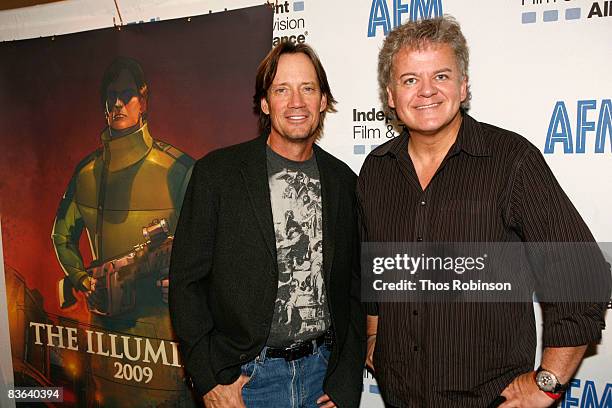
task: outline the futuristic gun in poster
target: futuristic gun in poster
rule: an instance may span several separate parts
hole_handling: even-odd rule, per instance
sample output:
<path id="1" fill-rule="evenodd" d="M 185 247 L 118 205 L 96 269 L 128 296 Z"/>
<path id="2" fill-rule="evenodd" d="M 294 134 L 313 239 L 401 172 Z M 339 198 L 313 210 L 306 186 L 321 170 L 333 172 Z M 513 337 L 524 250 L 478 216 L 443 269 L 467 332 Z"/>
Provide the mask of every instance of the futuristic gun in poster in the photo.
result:
<path id="1" fill-rule="evenodd" d="M 169 267 L 173 236 L 169 234 L 168 224 L 166 219 L 152 221 L 149 225 L 143 228 L 143 235 L 145 242 L 136 246 L 129 252 L 110 260 L 99 262 L 94 261 L 87 269 L 88 275 L 94 279 L 94 287 L 87 297 L 87 305 L 90 312 L 105 316 L 116 316 L 127 312 L 133 309 L 137 301 L 136 296 L 136 285 L 154 285 L 161 287 L 160 296 L 161 298 L 164 288 L 161 282 L 167 279 Z M 77 302 L 67 277 L 60 281 L 60 299 L 62 307 L 67 307 Z"/>

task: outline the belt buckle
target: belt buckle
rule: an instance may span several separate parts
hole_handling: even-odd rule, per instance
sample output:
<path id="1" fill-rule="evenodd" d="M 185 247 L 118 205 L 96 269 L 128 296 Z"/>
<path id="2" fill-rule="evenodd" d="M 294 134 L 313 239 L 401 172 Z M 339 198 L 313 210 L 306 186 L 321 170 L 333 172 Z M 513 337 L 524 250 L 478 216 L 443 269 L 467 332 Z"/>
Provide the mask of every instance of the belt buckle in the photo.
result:
<path id="1" fill-rule="evenodd" d="M 299 350 L 299 347 L 292 347 L 286 350 L 288 354 L 285 356 L 285 360 L 288 361 L 292 361 L 296 359 L 296 355 Z"/>
<path id="2" fill-rule="evenodd" d="M 311 354 L 314 349 L 311 342 L 302 342 L 304 343 L 299 343 L 292 346 L 286 349 L 287 354 L 285 357 L 286 361 L 292 361 L 305 356 Z M 310 346 L 310 353 L 309 352 L 309 344 Z"/>

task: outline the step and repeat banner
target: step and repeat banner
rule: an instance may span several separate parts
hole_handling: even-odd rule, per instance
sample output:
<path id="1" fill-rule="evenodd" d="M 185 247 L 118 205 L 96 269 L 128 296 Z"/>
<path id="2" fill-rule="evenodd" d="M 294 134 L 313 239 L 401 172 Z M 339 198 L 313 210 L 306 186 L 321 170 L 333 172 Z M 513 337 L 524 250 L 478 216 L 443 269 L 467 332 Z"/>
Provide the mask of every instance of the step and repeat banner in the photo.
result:
<path id="1" fill-rule="evenodd" d="M 469 72 L 472 98 L 470 114 L 478 120 L 506 128 L 526 137 L 540 149 L 564 189 L 599 241 L 612 241 L 612 218 L 607 210 L 612 197 L 612 179 L 606 176 L 612 169 L 612 81 L 608 80 L 612 54 L 612 2 L 587 0 L 497 0 L 477 3 L 458 0 L 279 0 L 269 3 L 274 19 L 263 29 L 253 23 L 232 25 L 224 19 L 243 12 L 220 13 L 231 2 L 180 0 L 118 2 L 121 17 L 113 1 L 82 0 L 0 12 L 0 40 L 20 39 L 101 28 L 121 22 L 127 27 L 79 34 L 0 44 L 0 55 L 10 55 L 10 65 L 2 64 L 0 103 L 2 107 L 1 190 L 5 268 L 16 379 L 28 374 L 42 381 L 56 381 L 78 398 L 92 398 L 83 391 L 102 382 L 84 375 L 97 361 L 119 363 L 109 375 L 122 386 L 126 375 L 147 381 L 149 372 L 127 357 L 113 358 L 123 346 L 134 356 L 136 344 L 113 334 L 114 326 L 99 325 L 82 295 L 66 310 L 59 308 L 62 293 L 57 283 L 70 274 L 62 266 L 62 255 L 51 236 L 77 170 L 101 144 L 104 115 L 97 92 L 105 69 L 116 54 L 137 58 L 148 78 L 150 91 L 149 133 L 188 162 L 217 146 L 226 145 L 253 134 L 253 116 L 248 116 L 256 62 L 271 45 L 282 41 L 307 42 L 317 50 L 326 69 L 334 96 L 339 100 L 337 113 L 328 115 L 320 144 L 358 172 L 370 150 L 398 135 L 397 130 L 384 116 L 378 96 L 376 67 L 378 51 L 387 32 L 407 20 L 451 14 L 460 22 L 471 52 Z M 590 349 L 560 406 L 612 408 L 612 312 L 607 313 L 608 328 L 601 343 Z M 158 364 L 178 373 L 175 345 L 169 340 L 162 348 L 151 334 L 142 337 L 140 360 L 157 356 Z M 365 370 L 362 407 L 383 407 L 375 378 Z M 90 230 L 85 225 L 77 246 L 85 259 L 97 250 Z M 147 233 L 163 233 L 162 218 L 172 227 L 172 214 L 141 222 Z M 61 348 L 44 346 L 61 330 L 75 340 Z M 173 33 L 201 20 L 202 33 L 179 38 Z M 209 14 L 218 24 L 214 33 L 203 16 L 186 23 L 188 15 Z M 231 1 L 232 8 L 255 6 L 259 1 Z M 88 263 L 101 274 L 105 269 L 94 263 Z M 534 305 L 540 328 L 539 305 Z M 213 55 L 225 51 L 223 60 Z M 162 329 L 153 322 L 148 328 Z M 154 369 L 151 382 L 159 377 Z M 164 22 L 179 17 L 186 20 Z"/>
<path id="2" fill-rule="evenodd" d="M 267 7 L 261 6 L 146 24 L 137 24 L 0 44 L 0 135 L 0 198 L 4 256 L 2 280 L 5 286 L 9 331 L 2 329 L 2 336 L 10 336 L 10 346 L 2 339 L 3 353 L 10 351 L 15 386 L 62 387 L 64 403 L 76 406 L 130 406 L 187 407 L 195 405 L 184 374 L 168 313 L 167 290 L 169 257 L 179 210 L 194 161 L 211 150 L 253 138 L 257 131 L 257 119 L 250 106 L 255 70 L 270 48 L 273 12 Z M 124 108 L 115 108 L 118 99 Z"/>
<path id="3" fill-rule="evenodd" d="M 315 47 L 325 65 L 334 96 L 338 99 L 338 112 L 328 116 L 321 145 L 346 162 L 357 172 L 369 151 L 397 135 L 397 131 L 385 117 L 378 97 L 377 76 L 377 56 L 385 35 L 404 21 L 450 14 L 459 21 L 470 48 L 470 81 L 472 97 L 470 114 L 478 120 L 514 131 L 526 137 L 540 149 L 564 189 L 587 223 L 598 242 L 612 242 L 612 219 L 609 208 L 612 197 L 612 178 L 607 176 L 612 170 L 612 85 L 608 74 L 612 61 L 612 5 L 606 1 L 580 0 L 502 0 L 475 2 L 456 0 L 374 0 L 344 1 L 286 0 L 275 5 L 274 41 L 306 41 Z M 612 407 L 612 311 L 607 311 L 607 330 L 601 343 L 589 350 L 560 407 Z M 363 407 L 382 407 L 376 382 L 370 372 L 364 372 Z M 539 329 L 541 321 L 539 306 L 535 305 Z"/>

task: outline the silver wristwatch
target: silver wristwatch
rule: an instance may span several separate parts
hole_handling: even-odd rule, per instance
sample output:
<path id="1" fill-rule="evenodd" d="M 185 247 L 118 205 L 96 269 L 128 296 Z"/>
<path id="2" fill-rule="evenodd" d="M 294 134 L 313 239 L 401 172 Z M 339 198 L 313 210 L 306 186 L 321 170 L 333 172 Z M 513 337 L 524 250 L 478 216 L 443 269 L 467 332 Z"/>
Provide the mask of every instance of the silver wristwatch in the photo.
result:
<path id="1" fill-rule="evenodd" d="M 540 390 L 544 392 L 550 393 L 557 394 L 561 393 L 567 389 L 568 384 L 561 384 L 556 375 L 555 374 L 540 367 L 536 372 L 535 381 Z"/>

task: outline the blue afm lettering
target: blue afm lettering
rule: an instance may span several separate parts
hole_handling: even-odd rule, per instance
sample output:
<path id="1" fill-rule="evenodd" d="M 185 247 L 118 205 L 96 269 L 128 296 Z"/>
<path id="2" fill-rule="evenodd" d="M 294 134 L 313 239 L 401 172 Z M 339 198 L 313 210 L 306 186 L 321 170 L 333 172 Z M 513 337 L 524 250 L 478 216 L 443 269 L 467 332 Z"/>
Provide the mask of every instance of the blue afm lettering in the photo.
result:
<path id="1" fill-rule="evenodd" d="M 556 102 L 549 124 L 544 151 L 545 154 L 553 154 L 558 143 L 562 146 L 564 154 L 584 154 L 585 150 L 587 132 L 595 132 L 594 153 L 604 153 L 605 149 L 606 139 L 609 139 L 610 145 L 608 151 L 612 153 L 612 99 L 603 99 L 599 105 L 599 113 L 596 112 L 598 104 L 596 100 L 581 100 L 577 101 L 576 122 L 575 134 L 572 133 L 572 128 L 565 102 L 561 101 Z M 590 111 L 594 111 L 592 117 L 597 120 L 588 120 L 587 116 Z"/>
<path id="2" fill-rule="evenodd" d="M 377 27 L 381 27 L 385 37 L 391 29 L 402 24 L 403 16 L 409 17 L 410 21 L 415 21 L 420 18 L 426 19 L 434 17 L 439 17 L 443 15 L 442 0 L 405 0 L 405 3 L 401 0 L 392 0 L 392 15 L 387 3 L 391 0 L 372 0 L 368 26 L 368 37 L 376 37 Z"/>
<path id="3" fill-rule="evenodd" d="M 581 379 L 572 379 L 561 403 L 558 408 L 607 408 L 612 407 L 612 384 L 606 383 L 602 394 L 598 394 L 594 381 L 590 380 L 585 380 L 583 384 L 583 388 L 580 392 L 581 383 Z"/>

